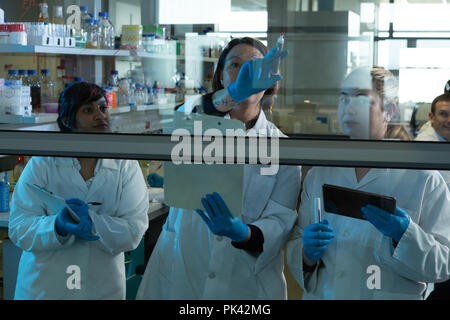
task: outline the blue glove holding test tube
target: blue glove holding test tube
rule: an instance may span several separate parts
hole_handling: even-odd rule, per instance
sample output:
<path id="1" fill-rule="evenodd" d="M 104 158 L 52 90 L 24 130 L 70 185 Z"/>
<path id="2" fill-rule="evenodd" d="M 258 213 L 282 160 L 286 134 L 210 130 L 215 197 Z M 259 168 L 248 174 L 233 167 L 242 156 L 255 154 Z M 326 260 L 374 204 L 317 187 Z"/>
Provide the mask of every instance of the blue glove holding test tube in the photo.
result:
<path id="1" fill-rule="evenodd" d="M 303 242 L 303 248 L 305 257 L 312 262 L 316 262 L 320 260 L 323 255 L 325 250 L 331 242 L 335 236 L 334 231 L 328 224 L 328 220 L 325 220 L 319 223 L 315 223 L 308 226 L 303 230 L 303 234 L 302 238 Z"/>
<path id="2" fill-rule="evenodd" d="M 244 101 L 255 94 L 268 89 L 274 85 L 283 78 L 278 72 L 280 61 L 284 59 L 289 54 L 288 50 L 282 50 L 282 42 L 272 49 L 272 50 L 262 58 L 255 59 L 246 61 L 242 66 L 239 72 L 237 79 L 227 87 L 228 93 L 233 100 L 239 102 Z"/>

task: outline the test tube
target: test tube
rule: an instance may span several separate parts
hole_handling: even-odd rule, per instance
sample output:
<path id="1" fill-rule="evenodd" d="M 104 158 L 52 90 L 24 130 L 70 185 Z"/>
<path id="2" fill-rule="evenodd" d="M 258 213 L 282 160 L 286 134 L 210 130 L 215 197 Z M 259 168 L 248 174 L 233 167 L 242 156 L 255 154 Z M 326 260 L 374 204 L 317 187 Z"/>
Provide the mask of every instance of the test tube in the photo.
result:
<path id="1" fill-rule="evenodd" d="M 280 35 L 277 41 L 277 45 L 276 43 L 277 49 L 277 55 L 279 55 L 283 49 L 284 43 L 284 33 L 280 33 Z M 280 57 L 278 57 L 273 65 L 272 74 L 278 74 L 281 60 L 280 61 Z"/>
<path id="2" fill-rule="evenodd" d="M 314 217 L 315 223 L 321 223 L 322 218 L 321 217 L 321 201 L 319 197 L 315 197 L 317 198 L 314 198 Z"/>

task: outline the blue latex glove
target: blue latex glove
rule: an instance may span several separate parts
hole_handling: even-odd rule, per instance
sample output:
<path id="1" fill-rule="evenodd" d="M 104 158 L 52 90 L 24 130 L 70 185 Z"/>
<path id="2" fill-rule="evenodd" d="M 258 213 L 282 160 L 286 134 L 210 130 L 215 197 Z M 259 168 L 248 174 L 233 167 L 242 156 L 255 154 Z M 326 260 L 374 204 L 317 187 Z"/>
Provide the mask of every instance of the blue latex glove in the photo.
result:
<path id="1" fill-rule="evenodd" d="M 163 187 L 164 182 L 164 178 L 159 175 L 155 173 L 154 173 L 147 175 L 147 180 L 149 184 L 150 187 L 159 188 Z"/>
<path id="2" fill-rule="evenodd" d="M 201 210 L 197 208 L 197 212 L 207 225 L 211 232 L 217 235 L 225 236 L 236 242 L 240 242 L 248 238 L 249 231 L 249 227 L 238 218 L 233 218 L 224 201 L 218 193 L 214 192 L 213 194 L 207 194 L 206 197 L 201 199 L 203 205 L 208 215 L 208 216 Z"/>
<path id="3" fill-rule="evenodd" d="M 59 212 L 55 221 L 55 230 L 59 235 L 64 236 L 71 234 L 89 241 L 94 241 L 100 238 L 97 236 L 91 236 L 92 228 L 92 221 L 88 214 L 88 207 L 86 203 L 79 199 L 74 198 L 72 199 L 67 199 L 66 202 L 69 207 L 77 214 L 81 221 L 77 224 L 72 218 L 67 208 L 63 207 Z"/>
<path id="4" fill-rule="evenodd" d="M 247 99 L 254 94 L 255 94 L 270 88 L 283 78 L 281 75 L 272 75 L 272 70 L 274 65 L 278 64 L 278 59 L 282 60 L 289 54 L 288 50 L 284 50 L 280 52 L 278 48 L 274 47 L 265 57 L 246 61 L 242 66 L 239 72 L 237 79 L 227 87 L 228 93 L 232 99 L 239 102 Z"/>
<path id="5" fill-rule="evenodd" d="M 397 207 L 396 210 L 395 215 L 388 212 L 375 206 L 371 205 L 367 205 L 361 209 L 364 217 L 367 220 L 372 224 L 384 235 L 390 237 L 397 243 L 398 243 L 409 225 L 410 218 L 408 214 L 403 210 Z"/>
<path id="6" fill-rule="evenodd" d="M 331 242 L 335 236 L 333 229 L 327 224 L 329 224 L 328 220 L 325 220 L 320 223 L 311 224 L 305 228 L 302 237 L 304 249 L 304 254 L 311 262 L 315 262 L 319 261 L 322 257 L 325 250 Z"/>

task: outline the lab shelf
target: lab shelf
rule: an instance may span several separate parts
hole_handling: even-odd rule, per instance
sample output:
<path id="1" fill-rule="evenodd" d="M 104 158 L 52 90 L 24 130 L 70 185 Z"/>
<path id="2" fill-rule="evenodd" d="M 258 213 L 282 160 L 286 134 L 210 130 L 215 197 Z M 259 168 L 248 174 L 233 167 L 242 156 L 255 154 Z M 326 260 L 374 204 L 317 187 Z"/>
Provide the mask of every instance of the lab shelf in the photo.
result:
<path id="1" fill-rule="evenodd" d="M 129 50 L 115 50 L 95 49 L 73 48 L 64 47 L 42 46 L 33 46 L 11 45 L 0 45 L 0 53 L 33 53 L 52 54 L 59 55 L 63 54 L 70 55 L 76 55 L 99 56 L 117 56 L 126 57 L 131 55 Z"/>
<path id="2" fill-rule="evenodd" d="M 42 46 L 4 45 L 3 43 L 0 47 L 0 53 L 9 53 L 13 54 L 22 53 L 48 54 L 57 55 L 74 55 L 97 56 L 124 57 L 137 57 L 144 58 L 167 59 L 173 59 L 191 61 L 217 62 L 219 58 L 190 56 L 184 56 L 169 54 L 149 53 L 144 51 L 126 50 L 118 50 L 96 49 L 72 48 L 64 47 Z"/>

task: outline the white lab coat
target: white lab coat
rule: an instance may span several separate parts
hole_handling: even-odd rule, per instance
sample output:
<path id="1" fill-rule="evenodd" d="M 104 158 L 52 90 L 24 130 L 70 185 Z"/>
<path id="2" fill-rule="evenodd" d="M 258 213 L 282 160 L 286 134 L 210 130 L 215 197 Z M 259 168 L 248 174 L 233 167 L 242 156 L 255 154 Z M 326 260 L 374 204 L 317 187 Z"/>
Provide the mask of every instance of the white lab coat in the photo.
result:
<path id="1" fill-rule="evenodd" d="M 361 181 L 357 182 L 354 168 L 340 168 L 316 167 L 309 172 L 305 180 L 298 220 L 287 246 L 287 261 L 290 269 L 304 291 L 303 299 L 423 299 L 428 283 L 445 281 L 450 278 L 450 194 L 441 176 L 435 171 L 425 171 L 390 169 L 371 169 Z M 394 197 L 397 201 L 397 206 L 405 210 L 410 216 L 410 224 L 395 249 L 391 238 L 385 236 L 367 221 L 324 212 L 322 203 L 323 219 L 328 219 L 330 225 L 334 230 L 336 236 L 325 251 L 320 263 L 316 265 L 315 271 L 304 279 L 302 255 L 303 245 L 302 239 L 303 229 L 314 222 L 313 202 L 315 197 L 323 198 L 322 186 L 326 183 Z M 379 266 L 379 278 L 369 277 L 375 273 L 370 266 Z M 370 285 L 377 285 L 377 278 L 380 286 L 370 289 Z"/>
<path id="2" fill-rule="evenodd" d="M 33 157 L 28 163 L 18 182 L 13 195 L 9 226 L 9 237 L 23 252 L 20 260 L 15 295 L 15 299 L 125 299 L 125 281 L 124 252 L 135 249 L 139 244 L 148 226 L 148 193 L 142 172 L 137 161 L 104 159 L 99 160 L 95 172 L 95 176 L 86 183 L 79 173 L 81 166 L 76 158 Z M 90 207 L 89 212 L 94 228 L 100 239 L 92 242 L 86 241 L 73 235 L 62 237 L 55 232 L 56 212 L 50 212 L 36 194 L 24 182 L 34 183 L 64 198 L 78 198 L 86 202 L 101 202 L 100 207 Z M 80 289 L 69 289 L 67 283 L 76 284 L 75 278 L 69 278 L 74 272 L 67 273 L 68 266 L 78 266 L 81 276 Z"/>
<path id="3" fill-rule="evenodd" d="M 443 138 L 438 135 L 435 129 L 431 126 L 431 122 L 429 120 L 428 122 L 424 124 L 419 132 L 418 136 L 414 139 L 417 141 L 433 141 L 446 142 Z M 450 191 L 450 170 L 441 170 L 440 173 L 443 177 L 446 182 L 449 189 Z"/>
<path id="4" fill-rule="evenodd" d="M 420 141 L 438 141 L 445 142 L 445 140 L 437 134 L 436 130 L 433 128 L 430 121 L 429 121 L 423 125 L 419 132 L 419 133 L 415 139 L 415 140 Z"/>
<path id="5" fill-rule="evenodd" d="M 256 225 L 262 232 L 264 237 L 263 252 L 256 256 L 244 250 L 233 247 L 229 238 L 212 234 L 204 222 L 196 212 L 172 207 L 161 234 L 150 258 L 137 295 L 137 299 L 286 299 L 287 295 L 285 278 L 283 274 L 284 260 L 282 248 L 296 220 L 297 215 L 295 209 L 300 187 L 301 175 L 299 166 L 280 166 L 278 173 L 272 176 L 260 174 L 261 165 L 244 165 L 244 204 L 241 218 L 244 223 Z M 253 129 L 258 130 L 264 128 L 277 130 L 273 134 L 283 135 L 273 124 L 269 122 L 262 111 Z"/>

